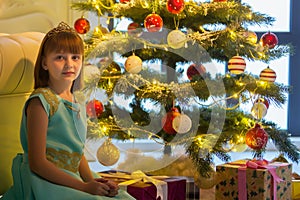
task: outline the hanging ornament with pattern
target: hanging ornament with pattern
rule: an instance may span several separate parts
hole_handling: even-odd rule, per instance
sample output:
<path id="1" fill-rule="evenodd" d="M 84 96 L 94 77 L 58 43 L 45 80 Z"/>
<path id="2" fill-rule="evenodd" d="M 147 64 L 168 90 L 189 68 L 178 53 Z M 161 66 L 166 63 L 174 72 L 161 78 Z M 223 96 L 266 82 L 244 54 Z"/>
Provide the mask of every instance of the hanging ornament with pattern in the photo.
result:
<path id="1" fill-rule="evenodd" d="M 184 0 L 168 0 L 166 4 L 167 9 L 170 13 L 174 14 L 178 14 L 182 12 L 184 9 Z"/>
<path id="2" fill-rule="evenodd" d="M 144 23 L 145 28 L 150 32 L 157 32 L 161 30 L 163 26 L 163 21 L 159 14 L 151 13 L 153 14 L 150 14 L 145 18 Z"/>
<path id="3" fill-rule="evenodd" d="M 246 140 L 246 144 L 251 148 L 255 150 L 260 150 L 265 147 L 268 141 L 268 135 L 262 127 L 258 124 L 256 124 L 255 127 L 250 129 L 246 134 L 245 138 Z"/>
<path id="4" fill-rule="evenodd" d="M 236 55 L 238 56 L 233 56 L 228 62 L 228 68 L 230 72 L 230 73 L 235 74 L 242 74 L 245 70 L 246 66 L 246 62 L 245 62 L 244 58 L 241 58 L 243 57 Z"/>
<path id="5" fill-rule="evenodd" d="M 262 35 L 260 41 L 263 47 L 267 47 L 266 46 L 270 49 L 274 48 L 278 43 L 278 39 L 276 35 L 273 33 L 269 31 L 269 32 L 266 33 Z"/>
<path id="6" fill-rule="evenodd" d="M 120 156 L 120 152 L 118 148 L 111 142 L 111 139 L 107 139 L 98 149 L 97 152 L 97 158 L 98 162 L 105 166 L 111 166 L 115 164 L 119 160 Z"/>
<path id="7" fill-rule="evenodd" d="M 74 28 L 79 34 L 83 34 L 87 33 L 90 29 L 90 24 L 88 20 L 86 18 L 82 17 L 78 19 L 77 19 L 74 24 Z"/>
<path id="8" fill-rule="evenodd" d="M 268 67 L 261 71 L 260 74 L 260 80 L 263 81 L 271 82 L 275 82 L 275 81 L 277 77 L 276 72 L 273 70 L 268 66 Z"/>
<path id="9" fill-rule="evenodd" d="M 254 103 L 254 104 L 251 110 L 251 112 L 252 116 L 259 120 L 266 116 L 268 108 L 267 110 L 267 108 L 265 104 L 261 102 L 258 102 Z"/>

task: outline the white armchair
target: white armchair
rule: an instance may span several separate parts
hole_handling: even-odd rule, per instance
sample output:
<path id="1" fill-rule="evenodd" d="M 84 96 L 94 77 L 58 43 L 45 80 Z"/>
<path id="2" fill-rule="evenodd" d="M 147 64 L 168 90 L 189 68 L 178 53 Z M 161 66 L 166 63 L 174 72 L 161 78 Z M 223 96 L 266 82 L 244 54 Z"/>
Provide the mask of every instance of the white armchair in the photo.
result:
<path id="1" fill-rule="evenodd" d="M 34 65 L 42 38 L 44 37 L 44 33 L 36 32 L 23 32 L 25 33 L 8 34 L 4 33 L 0 33 L 0 164 L 0 195 L 4 193 L 12 184 L 11 167 L 13 158 L 17 153 L 22 151 L 21 148 L 19 136 L 19 132 L 22 110 L 25 101 L 33 89 L 34 80 L 33 79 Z"/>

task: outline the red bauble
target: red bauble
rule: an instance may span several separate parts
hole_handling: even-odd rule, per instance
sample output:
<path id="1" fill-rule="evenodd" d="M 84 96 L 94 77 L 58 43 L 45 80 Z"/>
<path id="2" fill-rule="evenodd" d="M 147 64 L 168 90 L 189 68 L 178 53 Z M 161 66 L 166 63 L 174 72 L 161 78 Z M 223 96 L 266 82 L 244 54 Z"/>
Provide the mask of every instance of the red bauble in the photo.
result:
<path id="1" fill-rule="evenodd" d="M 213 0 L 213 2 L 227 2 L 227 0 Z"/>
<path id="2" fill-rule="evenodd" d="M 84 34 L 88 32 L 90 29 L 90 24 L 88 20 L 83 17 L 82 17 L 78 19 L 77 19 L 74 24 L 74 27 L 76 31 L 80 34 Z"/>
<path id="3" fill-rule="evenodd" d="M 266 32 L 268 33 L 263 34 L 260 40 L 263 47 L 268 46 L 269 49 L 271 49 L 275 47 L 278 43 L 278 39 L 276 35 L 275 34 L 271 32 Z"/>
<path id="4" fill-rule="evenodd" d="M 197 64 L 192 64 L 188 67 L 187 72 L 187 76 L 189 80 L 192 80 L 193 76 L 198 75 L 204 75 L 202 74 L 206 73 L 206 69 L 202 64 L 196 65 Z"/>
<path id="5" fill-rule="evenodd" d="M 127 30 L 129 35 L 137 35 L 141 32 L 141 28 L 139 24 L 135 22 L 133 22 L 129 24 L 127 28 Z"/>
<path id="6" fill-rule="evenodd" d="M 130 2 L 130 0 L 120 0 L 120 3 L 126 3 Z"/>
<path id="7" fill-rule="evenodd" d="M 150 14 L 146 17 L 144 21 L 144 25 L 149 32 L 157 32 L 161 30 L 163 26 L 163 22 L 162 18 L 157 14 L 154 13 Z"/>
<path id="8" fill-rule="evenodd" d="M 258 124 L 256 124 L 254 128 L 250 129 L 246 134 L 245 140 L 246 138 L 246 144 L 251 148 L 255 150 L 259 150 L 265 147 L 268 141 L 268 135 L 262 127 Z"/>
<path id="9" fill-rule="evenodd" d="M 87 105 L 86 106 L 86 111 L 87 115 L 91 118 L 95 118 L 99 117 L 103 112 L 104 108 L 103 104 L 98 100 L 94 99 L 90 101 L 89 101 Z"/>
<path id="10" fill-rule="evenodd" d="M 166 6 L 168 11 L 173 14 L 178 14 L 182 12 L 184 8 L 184 0 L 168 0 Z"/>
<path id="11" fill-rule="evenodd" d="M 256 103 L 260 102 L 264 103 L 267 109 L 269 108 L 269 101 L 265 98 L 259 97 L 261 98 L 259 98 L 254 102 Z"/>
<path id="12" fill-rule="evenodd" d="M 166 133 L 171 134 L 175 134 L 177 133 L 174 129 L 172 124 L 175 117 L 179 116 L 180 114 L 179 110 L 175 107 L 174 107 L 170 110 L 172 111 L 167 112 L 167 114 L 163 117 L 161 121 L 163 129 Z"/>

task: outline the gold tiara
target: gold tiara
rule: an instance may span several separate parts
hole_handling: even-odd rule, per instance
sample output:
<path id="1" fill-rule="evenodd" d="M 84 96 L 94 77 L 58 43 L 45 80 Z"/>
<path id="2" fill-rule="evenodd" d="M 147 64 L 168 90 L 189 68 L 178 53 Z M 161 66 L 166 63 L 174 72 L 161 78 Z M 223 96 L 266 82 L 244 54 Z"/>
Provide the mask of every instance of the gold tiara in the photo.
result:
<path id="1" fill-rule="evenodd" d="M 68 24 L 64 22 L 60 22 L 57 27 L 54 28 L 47 33 L 46 36 L 48 38 L 58 34 L 59 33 L 63 32 L 67 32 L 76 33 L 75 29 L 74 29 L 68 25 Z"/>

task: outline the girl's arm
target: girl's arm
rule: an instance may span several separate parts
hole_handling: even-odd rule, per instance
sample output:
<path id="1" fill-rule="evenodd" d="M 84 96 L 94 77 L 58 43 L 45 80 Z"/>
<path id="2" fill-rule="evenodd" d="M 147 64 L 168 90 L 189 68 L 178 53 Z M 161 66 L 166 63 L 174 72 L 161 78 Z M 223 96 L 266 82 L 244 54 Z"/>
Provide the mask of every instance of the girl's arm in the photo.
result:
<path id="1" fill-rule="evenodd" d="M 93 194 L 102 195 L 107 195 L 108 193 L 109 187 L 105 184 L 93 181 L 87 175 L 88 182 L 84 182 L 73 177 L 66 173 L 62 170 L 58 168 L 51 162 L 46 159 L 46 142 L 48 123 L 48 117 L 39 99 L 34 97 L 29 103 L 26 111 L 27 117 L 28 139 L 28 156 L 30 168 L 33 172 L 53 183 L 69 187 L 86 192 Z"/>
<path id="2" fill-rule="evenodd" d="M 79 167 L 79 172 L 82 179 L 86 182 L 88 182 L 94 180 L 94 178 L 92 174 L 87 161 L 84 155 L 83 154 Z"/>
<path id="3" fill-rule="evenodd" d="M 117 195 L 118 193 L 119 188 L 117 184 L 115 182 L 108 180 L 106 180 L 102 178 L 97 178 L 95 179 L 90 169 L 87 161 L 85 157 L 86 156 L 82 156 L 81 163 L 80 161 L 79 171 L 82 179 L 86 182 L 92 181 L 95 180 L 98 182 L 105 184 L 109 187 L 108 194 L 105 196 L 109 196 L 112 197 Z"/>

